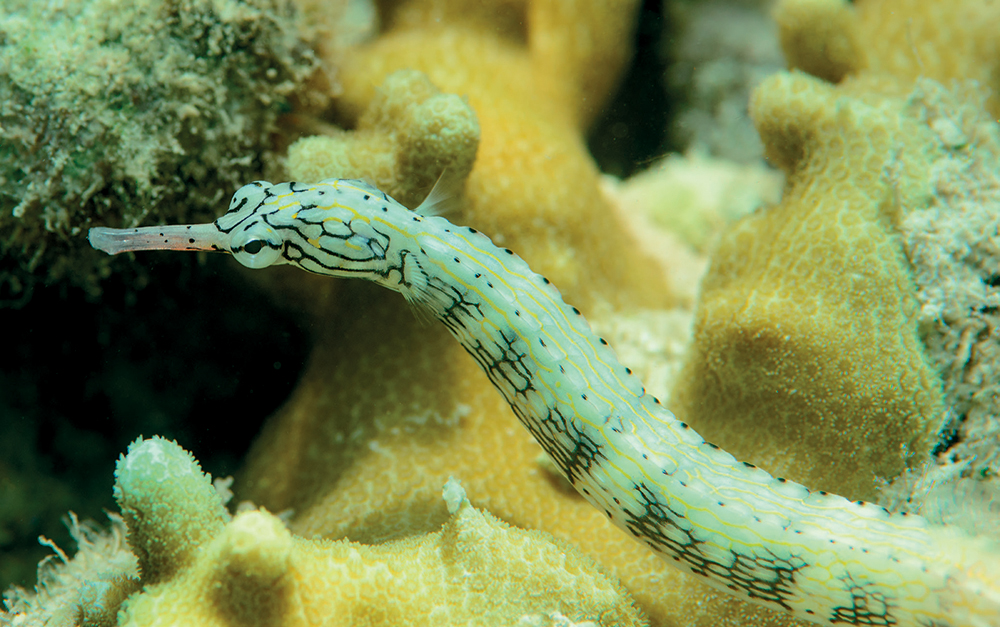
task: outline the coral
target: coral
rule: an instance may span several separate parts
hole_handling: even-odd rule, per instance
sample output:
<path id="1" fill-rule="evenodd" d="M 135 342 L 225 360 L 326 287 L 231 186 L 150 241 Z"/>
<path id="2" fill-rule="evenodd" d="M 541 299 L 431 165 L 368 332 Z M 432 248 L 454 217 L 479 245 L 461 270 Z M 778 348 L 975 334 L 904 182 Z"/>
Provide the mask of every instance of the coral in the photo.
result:
<path id="1" fill-rule="evenodd" d="M 405 2 L 381 7 L 382 34 L 342 59 L 338 77 L 344 93 L 336 102 L 338 119 L 352 127 L 373 102 L 375 91 L 393 71 L 408 68 L 423 71 L 438 89 L 464 97 L 476 114 L 482 132 L 475 164 L 466 185 L 462 212 L 449 218 L 479 228 L 504 245 L 514 247 L 538 271 L 549 277 L 571 300 L 586 306 L 600 294 L 617 306 L 661 304 L 669 300 L 657 271 L 634 252 L 600 195 L 597 169 L 583 146 L 582 131 L 609 96 L 631 51 L 627 42 L 632 30 L 637 3 L 633 0 L 572 2 L 541 0 L 520 5 L 456 2 Z M 326 165 L 326 177 L 347 175 L 336 162 Z"/>
<path id="2" fill-rule="evenodd" d="M 340 132 L 303 138 L 289 147 L 286 168 L 300 181 L 319 181 L 337 172 L 366 172 L 374 184 L 401 202 L 414 207 L 425 197 L 439 176 L 446 175 L 448 182 L 461 182 L 467 178 L 475 160 L 480 132 L 474 111 L 457 95 L 440 93 L 423 74 L 414 70 L 402 70 L 387 77 L 353 132 Z"/>
<path id="3" fill-rule="evenodd" d="M 5 592 L 4 599 L 8 612 L 0 611 L 0 626 L 16 625 L 20 627 L 53 627 L 58 626 L 111 627 L 117 624 L 117 612 L 122 602 L 140 587 L 135 556 L 130 551 L 125 541 L 126 529 L 121 517 L 109 514 L 112 526 L 104 531 L 96 523 L 79 521 L 71 512 L 67 522 L 72 539 L 76 542 L 78 549 L 72 560 L 50 540 L 43 543 L 57 552 L 39 563 L 38 582 L 34 593 L 15 587 Z"/>
<path id="4" fill-rule="evenodd" d="M 856 2 L 858 18 L 857 27 L 858 39 L 864 42 L 866 71 L 890 76 L 912 83 L 919 78 L 928 78 L 947 85 L 957 81 L 976 81 L 991 92 L 986 104 L 988 111 L 995 116 L 1000 114 L 1000 43 L 995 35 L 1000 24 L 1000 6 L 989 0 L 962 0 L 945 4 L 928 0 L 906 0 L 890 3 L 873 0 Z"/>
<path id="5" fill-rule="evenodd" d="M 471 502 L 516 527 L 544 530 L 584 551 L 624 585 L 655 625 L 789 625 L 789 618 L 733 599 L 685 577 L 615 528 L 566 486 L 474 363 L 444 331 L 416 321 L 399 298 L 370 285 L 354 285 L 277 269 L 263 278 L 287 302 L 312 314 L 314 348 L 297 388 L 259 436 L 238 486 L 243 495 L 274 511 L 288 510 L 291 535 L 263 509 L 238 515 L 201 544 L 199 551 L 136 551 L 155 566 L 157 557 L 178 563 L 169 577 L 127 602 L 126 615 L 170 622 L 187 611 L 204 612 L 224 594 L 220 608 L 242 619 L 272 619 L 283 612 L 335 602 L 340 591 L 335 572 L 392 573 L 395 566 L 381 550 L 407 547 L 452 555 L 470 507 L 451 514 L 438 492 L 450 475 L 462 481 Z M 480 126 L 478 153 L 464 191 L 464 205 L 449 218 L 478 228 L 517 251 L 589 313 L 615 307 L 642 321 L 639 307 L 666 307 L 682 299 L 668 289 L 657 264 L 639 252 L 600 192 L 596 169 L 583 149 L 582 132 L 609 95 L 624 61 L 635 3 L 561 2 L 557 0 L 492 4 L 457 0 L 381 3 L 381 34 L 347 54 L 336 52 L 343 92 L 331 114 L 352 133 L 331 129 L 292 145 L 286 167 L 291 178 L 369 177 L 414 203 L 445 164 L 470 162 L 476 120 Z M 911 86 L 853 76 L 837 88 L 797 74 L 781 76 L 760 88 L 754 106 L 771 158 L 790 169 L 790 187 L 783 204 L 748 217 L 728 237 L 786 215 L 797 227 L 804 257 L 784 264 L 804 277 L 850 278 L 824 267 L 842 257 L 842 249 L 825 246 L 850 226 L 871 264 L 851 267 L 870 281 L 852 296 L 873 325 L 873 342 L 897 351 L 898 371 L 914 397 L 852 378 L 834 379 L 840 392 L 813 400 L 861 404 L 861 418 L 845 425 L 840 445 L 800 438 L 798 477 L 820 488 L 827 482 L 823 456 L 836 447 L 865 439 L 880 416 L 895 412 L 900 420 L 865 451 L 845 453 L 866 463 L 839 464 L 838 491 L 871 491 L 872 450 L 897 447 L 885 466 L 896 473 L 908 460 L 898 446 L 904 442 L 925 454 L 941 402 L 939 385 L 915 343 L 917 307 L 913 280 L 907 277 L 896 224 L 915 207 L 925 206 L 934 190 L 920 177 L 941 152 L 920 116 L 901 97 Z M 778 448 L 745 451 L 707 424 L 703 434 L 748 459 L 784 463 L 796 433 L 779 435 Z M 803 356 L 817 361 L 834 352 L 841 335 L 828 335 L 825 344 L 772 336 L 801 351 L 776 365 L 791 375 Z M 838 295 L 819 287 L 779 302 L 809 315 Z M 825 316 L 792 318 L 799 333 L 855 320 Z M 778 249 L 790 228 L 772 224 L 754 250 Z M 883 370 L 889 358 L 855 342 L 851 348 Z M 502 604 L 518 594 L 507 589 L 486 593 L 476 602 Z M 729 261 L 760 273 L 763 262 L 732 254 Z M 804 220 L 821 212 L 806 201 L 813 200 L 841 223 Z M 344 564 L 312 558 L 316 550 L 340 551 Z M 764 430 L 759 422 L 743 422 L 740 439 Z M 287 594 L 296 585 L 310 602 L 293 606 Z M 287 577 L 293 556 L 308 579 Z M 790 394 L 779 394 L 774 406 L 787 416 Z M 830 435 L 837 427 L 825 420 L 811 434 Z M 857 215 L 844 210 L 837 194 L 860 207 Z M 887 391 L 867 406 L 859 394 Z M 822 169 L 840 157 L 854 167 Z M 388 598 L 374 597 L 369 607 L 388 607 Z M 444 138 L 454 119 L 463 132 Z M 417 138 L 436 143 L 438 159 Z M 201 623 L 219 619 L 219 614 L 197 614 Z M 900 337 L 887 321 L 907 324 Z M 829 171 L 842 178 L 826 182 L 819 174 Z M 341 539 L 382 544 L 362 548 Z M 761 301 L 773 295 L 762 284 Z M 557 553 L 575 554 L 562 544 Z"/>
<path id="6" fill-rule="evenodd" d="M 790 68 L 798 69 L 829 82 L 838 82 L 848 75 L 864 68 L 866 64 L 866 54 L 857 25 L 857 15 L 851 3 L 840 0 L 780 0 L 774 7 L 773 16 L 779 27 L 779 38 Z"/>
<path id="7" fill-rule="evenodd" d="M 173 578 L 193 560 L 203 544 L 220 533 L 229 516 L 213 486 L 191 455 L 172 442 L 156 437 L 147 440 L 137 439 L 117 463 L 114 495 L 127 525 L 129 543 L 138 560 L 139 571 L 144 585 L 151 585 Z"/>
<path id="8" fill-rule="evenodd" d="M 782 183 L 782 176 L 760 163 L 741 165 L 726 160 L 712 158 L 693 152 L 686 156 L 672 155 L 609 190 L 609 196 L 623 214 L 643 213 L 660 229 L 673 233 L 685 244 L 695 251 L 705 253 L 715 237 L 726 225 L 766 204 L 773 204 L 779 200 Z"/>
<path id="9" fill-rule="evenodd" d="M 541 451 L 471 359 L 442 327 L 420 324 L 396 295 L 365 286 L 277 270 L 264 279 L 304 304 L 317 322 L 314 349 L 296 390 L 259 436 L 238 483 L 241 495 L 274 511 L 293 510 L 290 528 L 299 535 L 377 542 L 428 532 L 448 519 L 436 490 L 451 475 L 462 481 L 472 502 L 517 527 L 543 530 L 583 548 L 625 584 L 654 622 L 661 625 L 678 615 L 718 625 L 717 614 L 703 612 L 703 599 L 711 597 L 736 626 L 746 614 L 778 616 L 726 597 L 684 576 L 621 533 L 548 470 Z M 438 5 L 431 17 L 421 16 L 430 6 L 413 3 L 385 10 L 385 33 L 343 60 L 339 77 L 345 93 L 337 105 L 337 114 L 364 136 L 381 132 L 391 139 L 335 144 L 346 136 L 301 140 L 290 148 L 287 177 L 302 180 L 339 176 L 379 178 L 387 144 L 391 161 L 400 162 L 398 136 L 410 133 L 396 124 L 368 125 L 386 117 L 369 110 L 395 101 L 401 78 L 416 81 L 414 75 L 393 74 L 404 67 L 423 71 L 440 90 L 461 94 L 476 113 L 481 135 L 475 163 L 465 185 L 464 204 L 448 218 L 484 230 L 497 242 L 514 249 L 561 288 L 567 298 L 592 312 L 606 302 L 623 309 L 669 305 L 673 300 L 658 265 L 636 251 L 601 194 L 597 170 L 585 152 L 580 130 L 589 109 L 607 95 L 590 91 L 585 102 L 563 95 L 588 83 L 571 70 L 554 76 L 548 68 L 580 54 L 556 51 L 556 60 L 536 61 L 547 49 L 524 46 L 522 42 L 566 40 L 567 35 L 605 27 L 618 34 L 610 52 L 621 56 L 630 17 L 619 8 L 607 7 L 604 13 L 580 3 L 580 16 L 554 24 L 544 20 L 511 20 L 533 24 L 529 34 L 498 32 L 494 21 L 479 24 L 475 7 L 460 6 L 473 14 L 449 18 L 455 6 Z M 554 11 L 539 1 L 526 11 Z M 351 164 L 375 164 L 374 172 Z M 566 31 L 547 35 L 542 27 Z M 589 39 L 598 42 L 608 39 L 606 33 Z M 579 71 L 593 71 L 583 60 Z M 356 151 L 349 163 L 341 156 Z"/>
<path id="10" fill-rule="evenodd" d="M 912 101 L 937 137 L 945 154 L 933 166 L 929 178 L 935 195 L 929 205 L 906 216 L 899 225 L 905 248 L 912 264 L 920 307 L 917 324 L 933 365 L 943 378 L 945 399 L 954 420 L 949 435 L 951 445 L 941 466 L 915 479 L 915 485 L 893 486 L 894 495 L 902 499 L 899 507 L 978 532 L 1000 536 L 1000 481 L 996 480 L 1000 472 L 1000 343 L 1000 238 L 1000 127 L 984 113 L 979 89 L 946 90 L 929 80 L 919 82 Z"/>
<path id="11" fill-rule="evenodd" d="M 764 204 L 776 202 L 780 198 L 783 176 L 761 162 L 744 165 L 692 152 L 684 156 L 672 155 L 623 181 L 608 175 L 602 179 L 603 192 L 641 251 L 658 261 L 678 307 L 689 313 L 697 299 L 698 285 L 707 265 L 706 255 L 724 227 L 737 218 Z M 643 382 L 664 400 L 669 385 L 658 386 L 646 375 Z M 631 313 L 620 312 L 604 321 L 613 323 L 619 317 L 631 317 Z M 671 334 L 686 346 L 689 333 Z M 623 356 L 623 362 L 636 367 L 640 362 Z M 612 344 L 619 352 L 623 349 L 620 341 Z M 651 320 L 657 316 L 656 312 L 649 311 Z M 595 317 L 593 323 L 599 326 L 601 321 Z"/>
<path id="12" fill-rule="evenodd" d="M 879 97 L 864 80 L 836 87 L 795 72 L 775 76 L 762 83 L 750 106 L 770 160 L 785 169 L 788 179 L 782 202 L 739 221 L 725 233 L 703 282 L 695 327 L 695 341 L 673 397 L 675 413 L 741 459 L 750 459 L 770 472 L 856 499 L 875 497 L 875 477 L 895 478 L 910 464 L 926 460 L 944 418 L 940 380 L 929 364 L 917 332 L 915 286 L 895 227 L 900 217 L 930 202 L 929 167 L 939 150 L 931 130 L 908 110 L 906 101 Z"/>
<path id="13" fill-rule="evenodd" d="M 1000 43 L 995 35 L 1000 19 L 1000 6 L 988 0 L 964 0 L 957 2 L 943 3 L 932 0 L 902 0 L 891 2 L 876 0 L 782 0 L 775 5 L 774 16 L 779 25 L 782 46 L 791 67 L 797 68 L 829 81 L 838 82 L 846 76 L 863 72 L 884 75 L 894 81 L 912 85 L 918 77 L 929 78 L 946 84 L 952 81 L 976 80 L 991 91 L 987 106 L 995 116 L 1000 110 Z"/>
<path id="14" fill-rule="evenodd" d="M 37 536 L 44 535 L 65 546 L 71 541 L 59 518 L 72 508 L 83 519 L 103 519 L 102 510 L 115 508 L 109 483 L 117 456 L 140 433 L 162 433 L 174 438 L 197 441 L 200 461 L 215 474 L 233 474 L 265 416 L 276 409 L 294 386 L 300 365 L 308 353 L 307 336 L 288 315 L 279 315 L 257 290 L 248 290 L 237 273 L 226 272 L 229 259 L 213 255 L 203 259 L 179 255 L 158 262 L 145 289 L 126 288 L 149 258 L 137 257 L 136 272 L 119 262 L 125 276 L 113 275 L 103 283 L 100 302 L 89 302 L 81 290 L 40 289 L 23 308 L 0 310 L 0 327 L 21 330 L 7 334 L 0 370 L 0 423 L 7 427 L 0 446 L 0 590 L 13 581 L 24 585 L 34 581 L 37 564 L 47 551 L 38 545 Z M 237 429 L 229 421 L 205 422 L 204 415 L 226 414 L 242 416 Z M 56 314 L 60 322 L 39 333 L 41 321 L 51 321 Z M 261 377 L 267 377 L 267 386 L 258 385 Z M 54 382 L 59 381 L 58 394 L 53 393 Z"/>
<path id="15" fill-rule="evenodd" d="M 621 534 L 547 470 L 538 447 L 516 423 L 483 374 L 441 328 L 421 326 L 406 313 L 397 297 L 360 285 L 330 287 L 282 274 L 282 282 L 302 282 L 317 296 L 336 288 L 337 302 L 316 308 L 322 327 L 299 387 L 257 440 L 241 482 L 244 495 L 274 510 L 293 509 L 292 530 L 299 534 L 377 543 L 428 531 L 448 518 L 435 490 L 450 474 L 461 479 L 473 501 L 515 526 L 542 529 L 577 544 L 619 576 L 656 624 L 742 624 L 748 620 L 787 625 L 788 618 L 729 598 L 683 576 Z M 424 70 L 437 87 L 466 95 L 482 126 L 479 153 L 466 187 L 468 202 L 454 221 L 474 225 L 520 253 L 564 290 L 570 300 L 592 305 L 595 293 L 635 303 L 635 275 L 618 274 L 620 265 L 639 272 L 649 268 L 622 255 L 629 249 L 586 190 L 588 166 L 569 149 L 580 144 L 574 116 L 557 110 L 559 86 L 544 82 L 547 100 L 523 94 L 542 81 L 522 50 L 465 26 L 443 22 L 426 33 L 388 18 L 388 32 L 343 64 L 341 114 L 352 120 L 377 118 L 366 110 L 382 100 L 389 85 L 378 81 L 402 66 Z M 363 170 L 344 169 L 342 157 L 326 162 L 324 154 L 300 146 L 335 146 L 336 138 L 293 144 L 287 172 L 292 179 L 374 175 Z M 475 73 L 461 64 L 475 58 Z M 372 127 L 358 123 L 363 134 Z"/>
<path id="16" fill-rule="evenodd" d="M 996 231 L 992 196 L 996 178 L 997 126 L 990 120 L 1000 109 L 996 98 L 1000 68 L 1000 49 L 994 36 L 1000 13 L 995 3 L 971 0 L 945 5 L 925 0 L 886 3 L 866 1 L 850 5 L 839 0 L 782 0 L 774 11 L 781 26 L 783 46 L 791 64 L 822 76 L 818 66 L 808 60 L 811 53 L 838 48 L 845 50 L 842 74 L 826 76 L 847 86 L 856 81 L 866 81 L 872 92 L 909 98 L 910 113 L 929 129 L 928 144 L 937 148 L 926 175 L 932 192 L 928 202 L 901 213 L 897 227 L 917 285 L 916 298 L 919 304 L 918 330 L 933 365 L 944 381 L 944 396 L 950 419 L 943 444 L 952 445 L 942 468 L 929 468 L 925 476 L 915 479 L 910 476 L 889 494 L 890 500 L 911 511 L 921 511 L 919 494 L 929 494 L 926 488 L 907 489 L 913 482 L 939 490 L 975 494 L 996 489 L 986 486 L 957 486 L 954 481 L 996 474 L 995 435 L 1000 414 L 989 386 L 997 359 L 991 356 L 996 324 L 990 309 L 991 235 Z M 826 27 L 836 22 L 838 30 Z"/>
<path id="17" fill-rule="evenodd" d="M 540 532 L 517 530 L 472 507 L 457 481 L 444 486 L 449 517 L 438 532 L 374 546 L 293 537 L 280 520 L 265 510 L 242 510 L 231 520 L 207 477 L 190 454 L 171 441 L 154 438 L 135 442 L 118 465 L 116 495 L 129 527 L 128 542 L 139 558 L 143 590 L 126 601 L 119 616 L 119 625 L 369 625 L 550 625 L 555 615 L 605 625 L 641 625 L 645 623 L 622 588 L 579 551 Z"/>
<path id="18" fill-rule="evenodd" d="M 949 116 L 968 119 L 981 115 L 985 102 L 972 91 L 957 89 L 952 95 L 932 81 L 915 82 L 915 76 L 926 73 L 942 81 L 975 78 L 989 82 L 996 58 L 993 39 L 977 26 L 965 41 L 969 20 L 995 24 L 995 6 L 973 1 L 946 8 L 932 2 L 892 3 L 893 19 L 885 17 L 886 3 L 827 0 L 783 0 L 774 10 L 789 63 L 837 86 L 795 72 L 772 77 L 758 88 L 750 107 L 770 160 L 790 177 L 781 204 L 743 219 L 726 233 L 703 282 L 693 349 L 673 396 L 677 413 L 737 456 L 754 459 L 772 472 L 856 498 L 873 498 L 879 485 L 926 461 L 937 444 L 937 433 L 949 415 L 963 414 L 963 402 L 948 391 L 947 364 L 928 331 L 927 311 L 941 308 L 928 302 L 925 284 L 947 291 L 947 301 L 960 302 L 969 289 L 946 285 L 945 272 L 926 263 L 904 239 L 903 225 L 924 221 L 942 197 L 931 181 L 940 181 L 942 170 L 955 171 L 948 155 L 970 143 L 987 146 L 985 131 L 962 130 Z M 946 183 L 968 191 L 970 173 Z M 984 342 L 990 325 L 974 322 Z M 949 104 L 927 105 L 927 93 Z M 924 237 L 905 227 L 907 241 Z M 921 67 L 923 58 L 935 58 L 933 65 Z M 930 233 L 950 227 L 929 226 Z"/>
<path id="19" fill-rule="evenodd" d="M 299 94 L 299 101 L 315 107 L 322 93 L 304 87 L 318 65 L 312 51 L 297 35 L 290 3 L 267 0 L 159 0 L 124 4 L 110 0 L 50 4 L 16 0 L 0 8 L 0 260 L 0 299 L 24 303 L 36 283 L 65 280 L 96 294 L 99 276 L 108 274 L 108 261 L 90 251 L 80 234 L 94 222 L 134 225 L 143 222 L 181 221 L 194 215 L 214 216 L 224 190 L 233 189 L 259 170 L 279 113 Z"/>

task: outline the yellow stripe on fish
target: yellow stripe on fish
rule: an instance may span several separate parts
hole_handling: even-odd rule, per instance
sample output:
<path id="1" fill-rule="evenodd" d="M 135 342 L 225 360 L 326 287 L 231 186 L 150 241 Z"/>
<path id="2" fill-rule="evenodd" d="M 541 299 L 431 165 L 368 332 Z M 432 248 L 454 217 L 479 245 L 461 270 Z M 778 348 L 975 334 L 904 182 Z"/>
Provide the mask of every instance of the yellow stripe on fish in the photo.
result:
<path id="1" fill-rule="evenodd" d="M 619 526 L 673 564 L 732 594 L 821 624 L 1000 627 L 1000 551 L 989 541 L 970 537 L 956 529 L 931 525 L 921 517 L 891 514 L 881 507 L 811 490 L 736 459 L 675 418 L 618 359 L 607 343 L 593 333 L 580 311 L 564 302 L 558 290 L 509 249 L 497 248 L 485 234 L 428 214 L 440 198 L 435 191 L 414 213 L 363 180 L 333 179 L 316 184 L 254 182 L 236 191 L 228 212 L 210 224 L 119 229 L 91 228 L 90 244 L 109 253 L 153 249 L 225 251 L 252 269 L 283 263 L 328 276 L 365 278 L 403 294 L 407 300 L 434 313 L 478 363 L 521 421 L 580 493 Z"/>

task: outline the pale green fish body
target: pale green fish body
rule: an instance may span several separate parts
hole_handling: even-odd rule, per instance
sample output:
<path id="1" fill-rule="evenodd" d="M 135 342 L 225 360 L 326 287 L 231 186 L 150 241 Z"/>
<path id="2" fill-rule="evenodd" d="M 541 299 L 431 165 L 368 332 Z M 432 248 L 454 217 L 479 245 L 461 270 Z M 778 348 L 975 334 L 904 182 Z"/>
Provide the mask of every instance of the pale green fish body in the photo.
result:
<path id="1" fill-rule="evenodd" d="M 427 214 L 435 193 L 414 213 L 363 181 L 340 179 L 315 184 L 255 182 L 238 190 L 227 213 L 209 225 L 90 230 L 90 243 L 111 254 L 138 249 L 217 250 L 230 252 L 250 268 L 286 262 L 323 275 L 365 278 L 397 291 L 441 320 L 486 373 L 519 418 L 581 494 L 619 526 L 679 568 L 737 596 L 822 624 L 927 626 L 1000 626 L 1000 552 L 987 540 L 972 538 L 955 529 L 931 525 L 920 517 L 892 514 L 875 504 L 855 503 L 773 476 L 726 453 L 674 418 L 593 332 L 579 311 L 564 302 L 558 290 L 510 250 L 498 248 L 486 235 Z"/>

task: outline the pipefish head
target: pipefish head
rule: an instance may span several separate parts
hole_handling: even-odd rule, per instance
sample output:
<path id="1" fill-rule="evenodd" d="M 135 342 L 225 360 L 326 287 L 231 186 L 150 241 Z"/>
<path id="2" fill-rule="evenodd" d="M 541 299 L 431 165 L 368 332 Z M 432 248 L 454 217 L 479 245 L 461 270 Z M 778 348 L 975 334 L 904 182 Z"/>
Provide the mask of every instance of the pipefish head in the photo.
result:
<path id="1" fill-rule="evenodd" d="M 288 187 L 289 184 L 275 186 L 265 181 L 256 181 L 242 187 L 233 195 L 227 213 L 215 220 L 213 225 L 224 240 L 224 250 L 234 255 L 241 264 L 256 269 L 287 262 L 282 255 L 286 240 L 278 231 L 277 225 L 288 221 L 282 214 L 295 212 L 299 205 L 293 200 L 289 202 L 286 194 L 276 187 Z"/>
<path id="2" fill-rule="evenodd" d="M 291 264 L 310 272 L 331 276 L 362 277 L 391 286 L 420 284 L 422 274 L 402 257 L 410 251 L 404 244 L 412 235 L 410 227 L 440 213 L 455 197 L 451 186 L 442 184 L 443 175 L 424 201 L 413 212 L 365 181 L 352 179 L 328 179 L 315 184 L 252 182 L 236 191 L 226 213 L 210 224 L 143 227 L 129 229 L 91 228 L 89 234 L 91 246 L 111 254 L 144 250 L 177 250 L 229 252 L 243 265 L 255 269 L 277 264 Z"/>
<path id="3" fill-rule="evenodd" d="M 227 212 L 210 224 L 180 225 L 116 229 L 97 227 L 90 229 L 89 240 L 92 246 L 109 254 L 145 250 L 227 251 L 245 266 L 255 269 L 288 262 L 309 271 L 333 274 L 342 266 L 357 264 L 377 264 L 384 256 L 384 247 L 376 233 L 368 233 L 357 209 L 377 197 L 382 202 L 394 203 L 378 190 L 364 182 L 345 179 L 332 179 L 313 185 L 292 182 L 273 185 L 265 181 L 257 181 L 241 187 L 233 196 Z"/>
<path id="4" fill-rule="evenodd" d="M 91 228 L 88 235 L 89 242 L 95 248 L 112 255 L 125 252 L 152 250 L 203 251 L 227 252 L 234 255 L 240 262 L 249 267 L 260 268 L 279 262 L 283 240 L 267 222 L 264 216 L 271 184 L 264 181 L 256 181 L 239 189 L 233 197 L 228 212 L 213 222 L 207 224 L 169 225 L 123 229 L 100 227 Z"/>

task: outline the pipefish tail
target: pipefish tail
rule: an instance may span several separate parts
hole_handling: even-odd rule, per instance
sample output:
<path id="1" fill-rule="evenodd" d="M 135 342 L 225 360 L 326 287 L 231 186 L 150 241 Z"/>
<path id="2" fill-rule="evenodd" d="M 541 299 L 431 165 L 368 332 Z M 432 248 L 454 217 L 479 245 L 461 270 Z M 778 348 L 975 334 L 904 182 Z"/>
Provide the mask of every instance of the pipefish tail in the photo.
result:
<path id="1" fill-rule="evenodd" d="M 211 224 L 125 229 L 91 228 L 90 244 L 109 253 L 151 249 L 224 251 L 252 269 L 287 263 L 317 274 L 367 279 L 398 292 L 439 319 L 475 359 L 518 417 L 583 497 L 620 527 L 671 563 L 722 590 L 820 624 L 979 627 L 1000 625 L 1000 551 L 992 541 L 967 535 L 957 529 L 932 525 L 921 517 L 890 513 L 878 505 L 854 502 L 775 477 L 709 443 L 665 409 L 593 331 L 578 310 L 564 302 L 558 290 L 510 250 L 496 247 L 486 235 L 430 214 L 441 196 L 435 191 L 413 212 L 362 180 L 332 179 L 315 184 L 254 182 L 236 191 L 227 213 Z"/>

